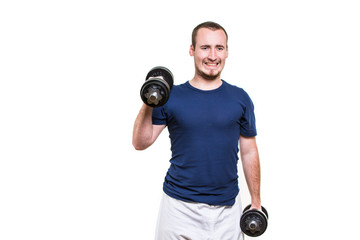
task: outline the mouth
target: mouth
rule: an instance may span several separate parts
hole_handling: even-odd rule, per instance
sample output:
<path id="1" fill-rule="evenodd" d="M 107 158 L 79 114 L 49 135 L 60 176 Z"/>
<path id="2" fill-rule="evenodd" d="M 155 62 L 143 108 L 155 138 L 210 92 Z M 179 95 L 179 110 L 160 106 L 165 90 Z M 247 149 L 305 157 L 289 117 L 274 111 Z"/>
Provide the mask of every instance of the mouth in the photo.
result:
<path id="1" fill-rule="evenodd" d="M 211 69 L 216 69 L 219 65 L 219 63 L 213 63 L 205 62 L 204 64 L 206 68 Z"/>

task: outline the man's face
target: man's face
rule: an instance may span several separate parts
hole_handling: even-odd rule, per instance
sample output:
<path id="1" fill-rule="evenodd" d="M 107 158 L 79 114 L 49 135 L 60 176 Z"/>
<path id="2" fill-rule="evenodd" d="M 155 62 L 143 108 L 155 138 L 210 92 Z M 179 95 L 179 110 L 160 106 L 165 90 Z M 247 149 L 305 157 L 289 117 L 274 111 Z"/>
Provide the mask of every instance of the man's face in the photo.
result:
<path id="1" fill-rule="evenodd" d="M 195 67 L 197 75 L 207 80 L 214 80 L 220 77 L 221 72 L 224 67 L 226 58 L 228 57 L 227 39 L 225 34 L 223 30 L 216 30 L 214 31 L 206 28 L 202 28 L 198 30 L 196 37 L 196 46 L 191 46 L 189 51 L 190 55 L 194 57 Z"/>

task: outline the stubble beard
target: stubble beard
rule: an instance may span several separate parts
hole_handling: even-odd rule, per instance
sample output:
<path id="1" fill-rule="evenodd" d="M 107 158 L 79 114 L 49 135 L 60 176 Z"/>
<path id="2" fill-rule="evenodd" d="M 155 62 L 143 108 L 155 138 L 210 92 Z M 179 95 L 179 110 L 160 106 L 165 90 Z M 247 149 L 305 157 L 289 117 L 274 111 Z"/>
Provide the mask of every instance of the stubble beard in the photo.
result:
<path id="1" fill-rule="evenodd" d="M 217 79 L 220 78 L 221 72 L 222 71 L 219 71 L 215 74 L 208 74 L 202 71 L 197 67 L 196 66 L 196 71 L 197 75 L 206 80 L 212 81 Z"/>

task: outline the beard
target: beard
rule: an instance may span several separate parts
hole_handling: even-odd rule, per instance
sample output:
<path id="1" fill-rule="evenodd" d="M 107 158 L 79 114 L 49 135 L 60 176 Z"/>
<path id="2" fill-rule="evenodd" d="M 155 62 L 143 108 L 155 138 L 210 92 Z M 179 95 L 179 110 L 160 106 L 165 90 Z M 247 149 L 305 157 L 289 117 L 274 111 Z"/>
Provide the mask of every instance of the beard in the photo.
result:
<path id="1" fill-rule="evenodd" d="M 204 79 L 208 80 L 212 81 L 210 80 L 215 80 L 219 78 L 221 73 L 221 71 L 219 71 L 216 73 L 211 73 L 214 71 L 210 71 L 210 74 L 208 74 L 202 71 L 196 66 L 195 68 L 196 70 L 197 75 L 198 75 Z"/>

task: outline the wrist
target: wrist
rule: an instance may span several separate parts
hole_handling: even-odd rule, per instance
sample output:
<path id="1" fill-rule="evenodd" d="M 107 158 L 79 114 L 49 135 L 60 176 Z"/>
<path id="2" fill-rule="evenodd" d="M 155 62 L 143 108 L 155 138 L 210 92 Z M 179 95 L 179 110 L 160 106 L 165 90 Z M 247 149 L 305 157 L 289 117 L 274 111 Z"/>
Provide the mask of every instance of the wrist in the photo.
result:
<path id="1" fill-rule="evenodd" d="M 251 208 L 257 209 L 261 210 L 261 201 L 259 200 L 252 200 L 251 203 Z"/>

